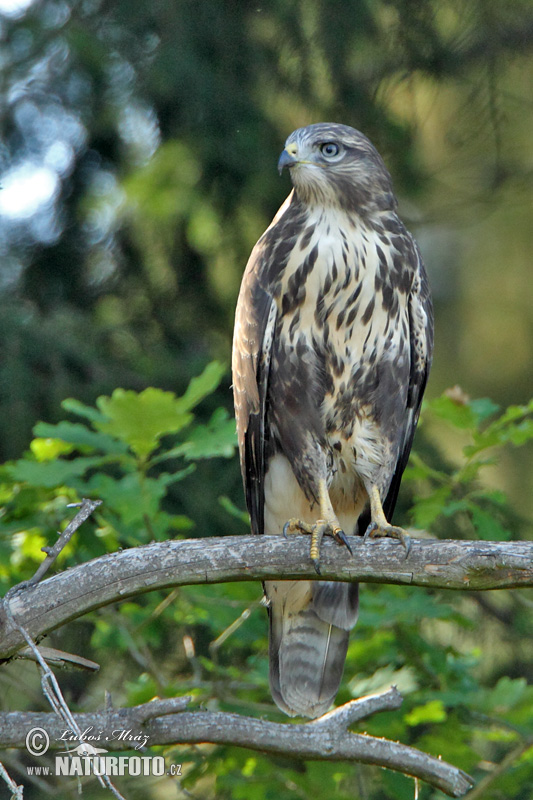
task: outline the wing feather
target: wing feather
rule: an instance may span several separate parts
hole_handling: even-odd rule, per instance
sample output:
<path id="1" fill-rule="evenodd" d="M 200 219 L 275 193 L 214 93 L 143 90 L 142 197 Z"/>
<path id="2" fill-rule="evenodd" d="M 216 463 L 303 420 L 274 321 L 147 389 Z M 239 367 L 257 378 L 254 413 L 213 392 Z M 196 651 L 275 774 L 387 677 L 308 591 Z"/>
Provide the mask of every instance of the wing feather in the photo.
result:
<path id="1" fill-rule="evenodd" d="M 268 408 L 270 365 L 275 339 L 278 308 L 274 297 L 276 284 L 302 229 L 305 215 L 301 205 L 291 191 L 269 227 L 254 247 L 244 273 L 236 310 L 232 360 L 234 399 L 241 467 L 247 506 L 250 514 L 252 533 L 264 533 L 264 498 L 265 450 L 269 442 L 269 431 L 266 423 Z"/>
<path id="2" fill-rule="evenodd" d="M 410 373 L 406 412 L 398 461 L 383 507 L 386 517 L 390 522 L 396 504 L 402 476 L 408 461 L 418 421 L 423 396 L 427 381 L 433 353 L 433 310 L 429 285 L 425 268 L 418 248 L 412 237 L 408 235 L 413 247 L 409 249 L 409 257 L 416 260 L 416 276 L 409 300 L 409 333 L 410 355 Z"/>
<path id="3" fill-rule="evenodd" d="M 234 397 L 241 466 L 247 506 L 250 514 L 253 533 L 264 533 L 264 490 L 265 444 L 268 433 L 265 429 L 266 409 L 270 363 L 277 313 L 275 300 L 260 284 L 257 272 L 262 252 L 253 252 L 243 279 L 237 307 L 232 360 Z"/>

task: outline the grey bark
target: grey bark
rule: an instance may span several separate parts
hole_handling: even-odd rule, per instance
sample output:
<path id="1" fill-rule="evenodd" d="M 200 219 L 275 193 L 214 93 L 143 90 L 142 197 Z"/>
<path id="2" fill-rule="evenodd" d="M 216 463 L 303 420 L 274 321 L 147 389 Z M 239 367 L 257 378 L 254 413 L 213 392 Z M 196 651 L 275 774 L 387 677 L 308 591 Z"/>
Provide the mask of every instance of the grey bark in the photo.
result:
<path id="1" fill-rule="evenodd" d="M 459 590 L 485 590 L 533 586 L 533 542 L 497 542 L 413 539 L 409 556 L 397 541 L 382 540 L 365 542 L 357 537 L 348 537 L 354 554 L 350 556 L 347 549 L 330 540 L 324 541 L 321 550 L 321 576 L 317 576 L 310 558 L 308 537 L 294 536 L 286 540 L 280 536 L 227 536 L 229 537 L 160 542 L 106 555 L 51 577 L 12 595 L 9 603 L 13 615 L 34 639 L 94 609 L 149 591 L 184 585 L 281 578 L 304 578 L 401 584 Z M 11 658 L 25 643 L 23 637 L 10 623 L 4 606 L 0 610 L 0 659 Z"/>
<path id="2" fill-rule="evenodd" d="M 370 541 L 349 537 L 354 556 L 332 541 L 323 541 L 321 552 L 321 576 L 317 576 L 309 555 L 308 537 L 233 537 L 161 542 L 107 555 L 35 583 L 34 579 L 10 590 L 0 608 L 0 659 L 8 660 L 27 644 L 21 628 L 32 640 L 96 608 L 152 590 L 191 584 L 282 578 L 299 578 L 390 583 L 460 590 L 482 590 L 533 586 L 533 542 L 491 542 L 414 539 L 408 556 L 400 543 L 388 540 Z M 350 760 L 383 766 L 423 779 L 454 797 L 462 797 L 473 783 L 469 776 L 451 765 L 399 743 L 347 731 L 348 726 L 373 712 L 398 707 L 402 700 L 395 688 L 384 694 L 351 702 L 314 721 L 294 726 L 220 712 L 184 711 L 188 698 L 156 701 L 140 707 L 74 715 L 77 729 L 91 727 L 109 733 L 117 729 L 138 728 L 148 735 L 150 745 L 201 742 L 233 744 L 274 754 L 294 755 L 298 759 Z M 60 737 L 66 723 L 56 714 L 13 712 L 0 715 L 0 747 L 23 747 L 26 734 L 31 727 L 44 727 L 53 739 Z M 117 743 L 109 743 L 108 750 L 117 749 Z M 48 566 L 56 552 L 50 550 Z"/>
<path id="3" fill-rule="evenodd" d="M 141 735 L 147 738 L 146 746 L 186 743 L 232 744 L 275 755 L 292 756 L 299 759 L 338 761 L 353 761 L 385 767 L 411 775 L 427 782 L 453 797 L 461 797 L 472 785 L 472 780 L 466 773 L 447 763 L 400 743 L 348 731 L 348 726 L 376 712 L 398 708 L 403 700 L 395 687 L 384 693 L 352 701 L 312 722 L 287 725 L 230 713 L 202 711 L 184 711 L 190 699 L 186 697 L 153 701 L 141 706 L 75 715 L 78 727 L 89 735 L 97 733 L 100 739 L 92 744 L 110 751 L 132 748 L 132 741 L 117 739 L 118 731 L 129 731 L 131 736 Z M 1 715 L 0 747 L 23 747 L 26 735 L 32 728 L 39 727 L 50 735 L 50 750 L 66 750 L 65 725 L 54 713 L 10 712 Z"/>

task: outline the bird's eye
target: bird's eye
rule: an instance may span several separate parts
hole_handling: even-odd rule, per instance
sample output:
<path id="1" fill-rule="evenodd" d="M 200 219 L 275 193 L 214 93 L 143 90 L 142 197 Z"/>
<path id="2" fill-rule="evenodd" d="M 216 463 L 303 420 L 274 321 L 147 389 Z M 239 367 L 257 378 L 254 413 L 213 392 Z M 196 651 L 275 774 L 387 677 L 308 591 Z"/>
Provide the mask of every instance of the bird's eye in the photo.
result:
<path id="1" fill-rule="evenodd" d="M 340 151 L 339 145 L 333 142 L 325 142 L 320 147 L 321 153 L 327 158 L 332 158 L 338 155 Z"/>

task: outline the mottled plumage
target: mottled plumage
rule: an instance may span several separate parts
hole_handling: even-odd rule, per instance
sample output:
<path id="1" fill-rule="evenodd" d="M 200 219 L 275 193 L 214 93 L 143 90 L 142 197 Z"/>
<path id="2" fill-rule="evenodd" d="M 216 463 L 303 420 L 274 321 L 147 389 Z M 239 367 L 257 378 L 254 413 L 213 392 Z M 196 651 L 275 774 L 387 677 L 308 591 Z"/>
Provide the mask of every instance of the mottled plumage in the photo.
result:
<path id="1" fill-rule="evenodd" d="M 236 312 L 233 354 L 233 383 L 242 472 L 253 533 L 280 534 L 284 528 L 314 531 L 312 555 L 317 560 L 318 540 L 325 531 L 342 541 L 343 533 L 363 533 L 372 519 L 374 534 L 402 536 L 402 531 L 389 525 L 414 435 L 432 352 L 432 309 L 426 275 L 416 243 L 397 216 L 391 179 L 381 158 L 366 136 L 347 126 L 323 123 L 296 130 L 288 139 L 278 165 L 290 169 L 294 189 L 254 248 L 245 271 Z M 313 581 L 272 581 L 265 584 L 270 620 L 270 683 L 275 702 L 287 713 L 317 717 L 328 709 L 340 684 L 350 630 L 357 618 L 357 584 Z"/>

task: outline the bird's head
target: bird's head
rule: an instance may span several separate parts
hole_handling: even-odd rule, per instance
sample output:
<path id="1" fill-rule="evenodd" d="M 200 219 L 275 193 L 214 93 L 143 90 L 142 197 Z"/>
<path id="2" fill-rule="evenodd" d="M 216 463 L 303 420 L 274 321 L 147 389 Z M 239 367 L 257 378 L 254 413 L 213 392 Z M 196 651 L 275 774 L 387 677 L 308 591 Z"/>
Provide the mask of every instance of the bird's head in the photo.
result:
<path id="1" fill-rule="evenodd" d="M 366 136 L 351 127 L 334 123 L 317 123 L 294 131 L 288 138 L 278 163 L 280 174 L 285 167 L 289 169 L 296 194 L 301 201 L 309 205 L 335 206 L 361 214 L 394 209 L 396 205 L 390 176 L 380 155 Z"/>

